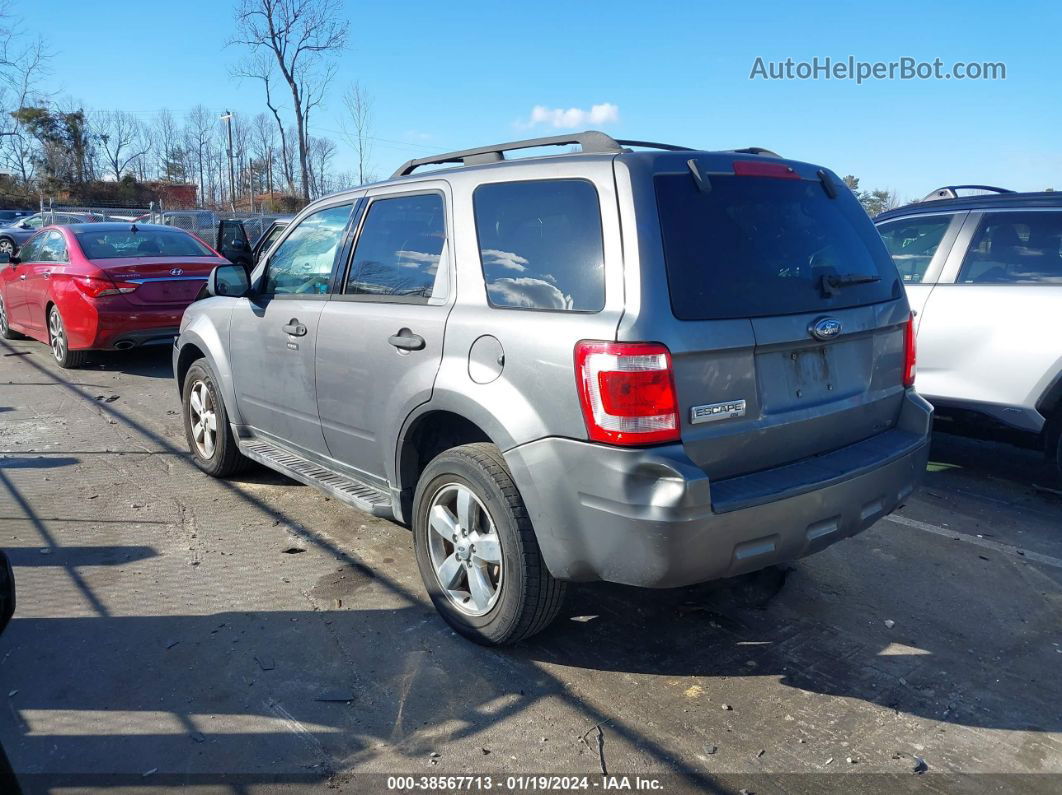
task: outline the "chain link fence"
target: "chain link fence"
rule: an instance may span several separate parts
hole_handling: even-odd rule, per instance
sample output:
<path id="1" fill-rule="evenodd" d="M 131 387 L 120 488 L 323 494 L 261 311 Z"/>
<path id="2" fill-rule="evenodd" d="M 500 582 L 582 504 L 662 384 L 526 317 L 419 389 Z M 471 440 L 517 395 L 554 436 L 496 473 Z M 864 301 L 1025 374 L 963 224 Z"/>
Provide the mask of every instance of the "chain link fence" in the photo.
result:
<path id="1" fill-rule="evenodd" d="M 153 202 L 146 207 L 137 205 L 76 205 L 45 201 L 41 206 L 44 224 L 111 222 L 150 223 L 177 227 L 193 233 L 212 247 L 216 245 L 219 222 L 224 219 L 238 219 L 242 221 L 249 241 L 254 242 L 269 226 L 278 215 L 256 212 L 201 209 L 167 209 L 160 203 Z"/>

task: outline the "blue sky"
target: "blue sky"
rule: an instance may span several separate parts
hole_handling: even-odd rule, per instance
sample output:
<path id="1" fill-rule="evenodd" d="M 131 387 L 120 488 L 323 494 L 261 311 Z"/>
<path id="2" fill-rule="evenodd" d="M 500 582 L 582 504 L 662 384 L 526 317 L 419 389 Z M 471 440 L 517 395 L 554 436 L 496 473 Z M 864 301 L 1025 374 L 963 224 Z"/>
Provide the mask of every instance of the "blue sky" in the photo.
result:
<path id="1" fill-rule="evenodd" d="M 538 2 L 533 5 L 492 2 L 348 2 L 352 39 L 316 128 L 347 149 L 340 137 L 342 88 L 359 79 L 375 100 L 375 169 L 383 175 L 411 156 L 558 131 L 549 112 L 538 112 L 544 120 L 528 127 L 534 107 L 585 110 L 601 104 L 595 125 L 616 136 L 666 141 L 707 149 L 757 145 L 859 176 L 863 188 L 891 188 L 909 200 L 943 184 L 982 182 L 1023 190 L 1062 188 L 1062 93 L 1059 89 L 1058 31 L 1062 28 L 1062 4 L 1055 2 L 730 3 Z M 46 14 L 36 2 L 14 0 L 28 27 L 45 32 L 55 53 L 51 87 L 93 109 L 124 109 L 146 116 L 163 107 L 180 114 L 198 103 L 251 116 L 263 109 L 260 85 L 229 76 L 240 51 L 224 45 L 233 24 L 227 0 L 183 0 L 179 3 L 49 0 Z M 851 56 L 863 61 L 922 60 L 1005 62 L 1008 78 L 1000 81 L 768 81 L 748 79 L 755 61 Z M 576 113 L 567 115 L 583 129 L 591 123 Z M 345 150 L 338 168 L 350 166 Z"/>

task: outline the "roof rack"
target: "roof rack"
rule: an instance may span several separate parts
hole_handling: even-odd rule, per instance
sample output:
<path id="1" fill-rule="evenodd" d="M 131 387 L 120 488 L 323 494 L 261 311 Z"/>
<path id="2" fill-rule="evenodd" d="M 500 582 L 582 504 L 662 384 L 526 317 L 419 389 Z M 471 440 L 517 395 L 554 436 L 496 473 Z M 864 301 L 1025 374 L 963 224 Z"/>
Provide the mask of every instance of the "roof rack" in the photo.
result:
<path id="1" fill-rule="evenodd" d="M 980 190 L 1000 194 L 1005 194 L 1014 193 L 1013 190 L 987 185 L 955 185 L 953 186 L 945 186 L 937 189 L 928 194 L 919 201 L 923 202 L 944 199 L 952 199 L 959 198 L 957 190 Z"/>
<path id="2" fill-rule="evenodd" d="M 628 140 L 617 140 L 606 134 L 598 131 L 585 131 L 566 135 L 535 138 L 446 153 L 428 157 L 409 160 L 392 174 L 392 178 L 408 176 L 417 168 L 427 165 L 440 165 L 450 163 L 461 163 L 465 165 L 473 165 L 500 162 L 505 160 L 503 152 L 531 148 L 579 144 L 583 153 L 620 153 L 626 151 L 626 147 L 638 147 L 659 149 L 669 151 L 692 151 L 685 147 L 667 144 Z"/>

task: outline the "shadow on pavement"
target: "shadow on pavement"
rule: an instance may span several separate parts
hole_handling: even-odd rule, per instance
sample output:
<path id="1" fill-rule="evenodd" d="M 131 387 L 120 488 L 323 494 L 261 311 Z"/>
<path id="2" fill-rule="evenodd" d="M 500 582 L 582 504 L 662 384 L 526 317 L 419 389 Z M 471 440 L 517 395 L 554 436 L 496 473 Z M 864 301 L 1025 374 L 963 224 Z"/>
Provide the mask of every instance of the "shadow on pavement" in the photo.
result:
<path id="1" fill-rule="evenodd" d="M 1047 667 L 1029 641 L 1043 641 L 1057 616 L 1044 615 L 1029 625 L 1000 625 L 988 620 L 992 591 L 974 578 L 929 580 L 925 591 L 905 582 L 913 614 L 934 613 L 925 632 L 868 633 L 863 640 L 833 624 L 847 599 L 866 600 L 860 583 L 895 576 L 897 569 L 836 571 L 820 581 L 813 567 L 770 571 L 734 581 L 663 592 L 602 585 L 574 587 L 563 616 L 546 633 L 509 650 L 486 650 L 454 636 L 421 597 L 330 540 L 225 481 L 213 481 L 230 496 L 282 521 L 349 573 L 352 588 L 368 584 L 402 600 L 400 609 L 250 612 L 128 617 L 111 616 L 83 581 L 78 585 L 98 614 L 88 618 L 15 618 L 2 646 L 33 648 L 37 638 L 70 653 L 41 654 L 35 675 L 44 684 L 10 698 L 18 729 L 6 744 L 14 760 L 64 760 L 78 773 L 155 768 L 152 759 L 187 759 L 188 769 L 245 772 L 268 782 L 297 762 L 309 776 L 329 777 L 337 761 L 347 768 L 373 759 L 377 741 L 395 745 L 406 757 L 423 759 L 432 750 L 420 729 L 437 726 L 443 739 L 469 737 L 549 697 L 582 714 L 585 726 L 564 728 L 569 734 L 601 723 L 689 781 L 712 789 L 712 778 L 653 739 L 635 723 L 589 705 L 572 693 L 554 666 L 666 676 L 772 677 L 801 690 L 859 699 L 906 713 L 960 725 L 1052 732 L 1062 730 L 1059 681 L 1035 681 Z M 186 462 L 182 450 L 110 404 L 101 404 L 30 359 L 25 362 L 47 378 Z M 51 538 L 44 523 L 0 469 L 0 483 L 46 540 Z M 682 692 L 652 688 L 653 709 L 681 704 Z M 952 635 L 938 634 L 933 623 L 955 623 Z M 70 552 L 69 570 L 77 583 L 77 552 Z M 321 655 L 322 639 L 331 639 L 332 654 Z M 112 673 L 118 666 L 126 673 L 117 687 Z M 1055 653 L 1046 642 L 1041 654 Z"/>

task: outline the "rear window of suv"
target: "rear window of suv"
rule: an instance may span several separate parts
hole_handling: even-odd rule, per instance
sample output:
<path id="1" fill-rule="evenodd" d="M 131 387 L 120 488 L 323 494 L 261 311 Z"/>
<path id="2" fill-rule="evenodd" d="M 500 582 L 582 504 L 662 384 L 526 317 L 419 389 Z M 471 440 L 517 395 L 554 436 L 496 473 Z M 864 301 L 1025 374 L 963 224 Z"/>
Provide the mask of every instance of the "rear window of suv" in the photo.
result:
<path id="1" fill-rule="evenodd" d="M 702 193 L 690 174 L 659 174 L 654 178 L 673 314 L 684 321 L 753 317 L 825 311 L 877 303 L 901 297 L 902 288 L 897 271 L 869 217 L 849 191 L 842 189 L 832 200 L 818 181 L 710 174 L 710 190 Z M 824 287 L 824 277 L 861 283 Z"/>

